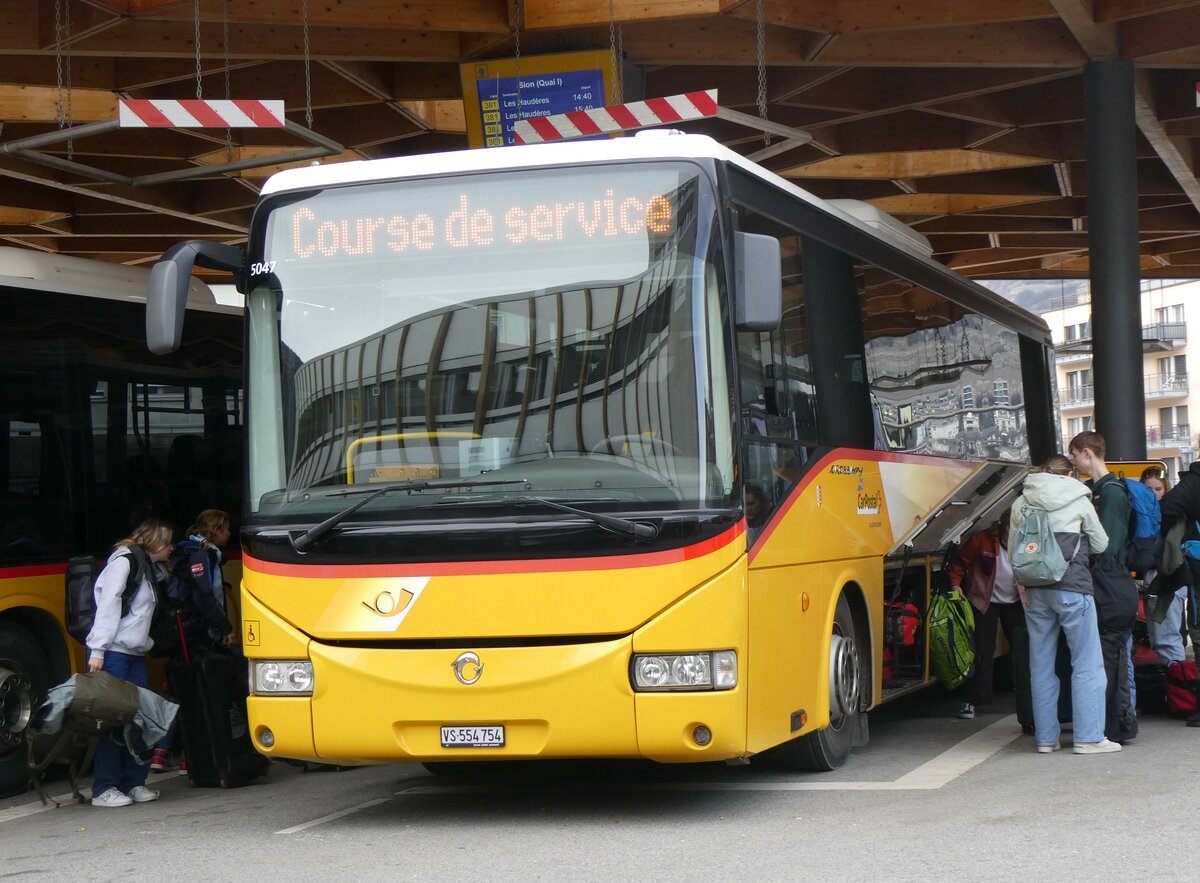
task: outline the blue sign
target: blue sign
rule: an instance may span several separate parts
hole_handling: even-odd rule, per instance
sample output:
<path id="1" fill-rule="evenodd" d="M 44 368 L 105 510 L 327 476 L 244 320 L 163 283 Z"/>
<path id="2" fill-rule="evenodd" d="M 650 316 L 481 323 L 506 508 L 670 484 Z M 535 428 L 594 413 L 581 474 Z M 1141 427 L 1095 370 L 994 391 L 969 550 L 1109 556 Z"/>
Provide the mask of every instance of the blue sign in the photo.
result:
<path id="1" fill-rule="evenodd" d="M 515 144 L 513 129 L 517 119 L 545 116 L 601 107 L 605 104 L 603 76 L 601 69 L 593 69 L 558 73 L 527 75 L 521 76 L 519 93 L 520 107 L 518 112 L 518 86 L 516 77 L 494 78 L 477 81 L 485 146 L 489 147 Z"/>

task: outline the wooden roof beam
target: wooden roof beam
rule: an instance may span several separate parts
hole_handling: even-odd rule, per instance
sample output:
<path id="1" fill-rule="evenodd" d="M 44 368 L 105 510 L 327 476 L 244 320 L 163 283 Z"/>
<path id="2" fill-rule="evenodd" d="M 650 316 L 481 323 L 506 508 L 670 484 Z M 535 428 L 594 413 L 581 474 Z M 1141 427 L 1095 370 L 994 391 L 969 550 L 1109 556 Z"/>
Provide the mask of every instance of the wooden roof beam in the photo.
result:
<path id="1" fill-rule="evenodd" d="M 1068 30 L 1058 21 L 1042 20 L 936 28 L 919 31 L 901 31 L 866 33 L 845 33 L 819 57 L 822 64 L 877 66 L 922 65 L 948 67 L 984 66 L 1011 67 L 1053 67 L 1074 69 L 1088 60 Z"/>
<path id="2" fill-rule="evenodd" d="M 511 4 L 505 0 L 454 0 L 452 7 L 438 0 L 406 0 L 402 3 L 379 0 L 355 0 L 355 2 L 309 3 L 308 12 L 311 30 L 343 28 L 381 30 L 447 31 L 485 33 L 505 33 L 511 30 L 510 15 Z M 296 26 L 301 18 L 295 0 L 228 0 L 228 16 L 231 27 L 231 45 L 251 26 Z M 193 23 L 193 7 L 191 2 L 157 10 L 149 9 L 135 15 L 140 20 L 154 20 Z M 221 26 L 222 6 L 220 0 L 205 0 L 201 4 L 201 22 Z"/>
<path id="3" fill-rule="evenodd" d="M 1200 183 L 1196 178 L 1191 155 L 1180 151 L 1180 146 L 1166 133 L 1154 110 L 1152 85 L 1147 70 L 1135 71 L 1134 110 L 1137 127 L 1161 159 L 1162 163 L 1194 205 L 1200 210 Z M 1105 60 L 1120 57 L 1114 25 L 1098 24 L 1093 20 L 1091 0 L 1050 0 L 1091 60 Z M 1135 23 L 1126 23 L 1122 29 L 1125 57 L 1135 58 L 1140 54 L 1150 54 L 1144 45 L 1140 50 L 1136 47 L 1137 37 L 1130 30 Z M 1194 44 L 1195 27 L 1187 27 L 1193 15 L 1185 12 L 1172 13 L 1172 29 L 1188 35 L 1189 45 Z M 1196 10 L 1195 25 L 1200 26 L 1200 10 Z"/>

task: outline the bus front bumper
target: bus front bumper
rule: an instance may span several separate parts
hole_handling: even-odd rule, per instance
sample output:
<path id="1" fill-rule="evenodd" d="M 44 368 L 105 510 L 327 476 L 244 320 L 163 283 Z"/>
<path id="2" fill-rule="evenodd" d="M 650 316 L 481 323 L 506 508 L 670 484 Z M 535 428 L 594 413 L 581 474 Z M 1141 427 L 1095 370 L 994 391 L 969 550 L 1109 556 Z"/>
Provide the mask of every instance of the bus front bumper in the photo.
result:
<path id="1" fill-rule="evenodd" d="M 740 687 L 726 691 L 635 693 L 630 684 L 631 639 L 626 637 L 611 641 L 544 646 L 481 648 L 464 661 L 462 649 L 355 648 L 310 642 L 308 648 L 314 674 L 313 697 L 251 696 L 248 705 L 256 747 L 265 755 L 347 764 L 383 763 L 410 760 L 436 761 L 587 757 L 641 757 L 667 762 L 722 760 L 745 755 L 745 698 Z M 444 727 L 504 730 L 502 747 L 444 747 Z M 274 744 L 264 745 L 263 731 L 269 730 Z"/>

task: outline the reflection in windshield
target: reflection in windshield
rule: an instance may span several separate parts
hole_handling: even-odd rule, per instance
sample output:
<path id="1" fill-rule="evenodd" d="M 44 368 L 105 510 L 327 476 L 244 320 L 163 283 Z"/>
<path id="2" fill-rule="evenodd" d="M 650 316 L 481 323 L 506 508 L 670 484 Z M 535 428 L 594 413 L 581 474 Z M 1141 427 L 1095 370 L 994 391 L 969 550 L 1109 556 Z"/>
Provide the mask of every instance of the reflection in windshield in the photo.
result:
<path id="1" fill-rule="evenodd" d="M 285 207 L 266 237 L 280 291 L 258 289 L 250 297 L 279 297 L 287 493 L 271 495 L 271 508 L 337 509 L 344 504 L 330 492 L 378 482 L 521 477 L 532 492 L 618 500 L 617 508 L 675 509 L 726 505 L 732 482 L 732 447 L 717 271 L 706 262 L 714 205 L 706 184 L 690 167 L 662 164 L 630 171 L 515 173 L 472 180 L 471 199 L 498 218 L 513 193 L 540 186 L 552 193 L 598 193 L 617 207 L 641 205 L 642 217 L 627 211 L 630 234 L 618 244 L 575 238 L 566 260 L 554 241 L 552 250 L 465 252 L 450 262 L 434 248 L 426 259 L 350 261 L 339 253 L 318 264 L 307 240 L 292 236 L 300 210 L 321 218 L 323 193 Z M 445 488 L 388 497 L 370 509 L 372 518 L 451 495 L 483 497 L 485 491 Z M 387 184 L 388 208 L 429 204 L 427 184 Z M 332 191 L 345 215 L 349 196 L 365 199 L 360 187 Z M 462 184 L 439 182 L 440 193 L 459 193 Z M 284 246 L 295 247 L 304 259 L 288 261 Z M 480 272 L 485 256 L 497 272 Z"/>

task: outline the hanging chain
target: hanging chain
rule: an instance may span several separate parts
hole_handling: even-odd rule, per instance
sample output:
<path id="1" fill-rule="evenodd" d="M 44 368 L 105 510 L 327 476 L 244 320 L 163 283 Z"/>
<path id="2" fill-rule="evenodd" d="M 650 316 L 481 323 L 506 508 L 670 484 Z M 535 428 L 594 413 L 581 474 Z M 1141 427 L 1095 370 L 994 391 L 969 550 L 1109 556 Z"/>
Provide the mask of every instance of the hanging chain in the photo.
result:
<path id="1" fill-rule="evenodd" d="M 227 101 L 231 100 L 229 49 L 228 6 L 228 0 L 222 0 L 222 19 L 223 31 L 222 38 L 224 53 L 224 77 L 225 97 Z M 233 157 L 232 130 L 226 127 L 226 147 L 227 161 L 232 161 Z"/>
<path id="2" fill-rule="evenodd" d="M 56 112 L 58 128 L 64 128 L 66 123 L 63 100 L 63 72 L 62 45 L 63 41 L 61 0 L 55 0 L 55 32 L 56 36 L 55 51 L 57 94 Z"/>
<path id="3" fill-rule="evenodd" d="M 609 26 L 611 69 L 611 81 L 614 92 L 609 98 L 608 103 L 616 104 L 621 102 L 621 86 L 619 77 L 615 14 L 615 0 L 609 0 Z"/>
<path id="4" fill-rule="evenodd" d="M 313 122 L 311 78 L 311 58 L 309 21 L 307 0 L 302 0 L 303 22 L 304 62 L 306 105 L 306 127 L 312 130 Z"/>
<path id="5" fill-rule="evenodd" d="M 70 128 L 72 124 L 72 78 L 70 48 L 70 0 L 66 0 L 65 10 L 61 7 L 60 0 L 55 0 L 56 72 L 57 94 L 56 113 L 58 128 Z M 73 139 L 68 139 L 67 144 L 67 160 L 73 159 Z M 64 86 L 63 59 L 65 45 L 66 65 L 65 84 L 66 96 L 65 109 L 63 100 Z"/>
<path id="6" fill-rule="evenodd" d="M 624 98 L 623 83 L 623 60 L 624 56 L 623 51 L 623 25 L 618 24 L 617 29 L 617 56 L 619 60 L 618 69 L 618 88 L 619 100 L 623 102 Z"/>
<path id="7" fill-rule="evenodd" d="M 194 38 L 195 60 L 196 88 L 196 97 L 199 101 L 203 97 L 201 59 L 201 38 L 200 15 L 200 0 L 194 0 Z"/>
<path id="8" fill-rule="evenodd" d="M 521 56 L 520 37 L 522 9 L 521 0 L 514 0 L 514 53 L 517 91 L 516 112 L 514 120 L 514 131 L 516 121 L 522 119 L 522 92 L 521 69 Z"/>
<path id="9" fill-rule="evenodd" d="M 756 7 L 757 78 L 757 105 L 760 119 L 767 120 L 767 94 L 765 52 L 765 16 L 764 12 L 765 0 L 757 0 Z M 770 146 L 770 134 L 764 131 L 764 146 Z"/>

